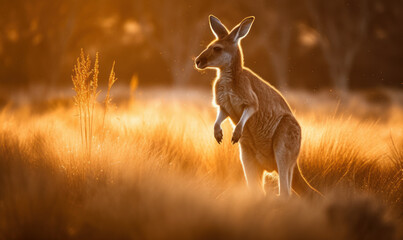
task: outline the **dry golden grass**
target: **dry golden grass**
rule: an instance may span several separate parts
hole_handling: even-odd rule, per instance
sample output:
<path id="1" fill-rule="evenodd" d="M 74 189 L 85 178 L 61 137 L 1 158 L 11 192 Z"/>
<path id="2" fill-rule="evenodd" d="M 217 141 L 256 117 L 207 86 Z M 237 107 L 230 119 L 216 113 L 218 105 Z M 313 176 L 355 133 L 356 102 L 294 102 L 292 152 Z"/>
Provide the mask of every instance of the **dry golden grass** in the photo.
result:
<path id="1" fill-rule="evenodd" d="M 102 124 L 103 108 L 95 105 L 93 125 L 92 158 L 88 159 L 80 141 L 80 123 L 71 99 L 47 100 L 24 106 L 9 104 L 0 112 L 0 239 L 232 239 L 397 239 L 401 237 L 402 215 L 403 110 L 395 100 L 387 106 L 368 105 L 362 98 L 353 97 L 346 103 L 339 104 L 329 98 L 301 93 L 289 93 L 288 97 L 303 130 L 303 145 L 299 160 L 303 173 L 312 184 L 326 195 L 326 200 L 284 199 L 276 197 L 275 178 L 267 183 L 267 199 L 257 199 L 250 195 L 245 186 L 237 147 L 230 144 L 232 128 L 228 122 L 224 123 L 224 143 L 218 146 L 211 132 L 216 111 L 210 106 L 210 92 L 191 90 L 147 90 L 136 94 L 136 101 L 120 100 L 116 110 L 110 110 L 105 122 L 105 137 Z"/>
<path id="2" fill-rule="evenodd" d="M 74 102 L 77 108 L 77 113 L 79 118 L 81 141 L 83 147 L 87 154 L 88 161 L 91 159 L 94 124 L 94 115 L 95 107 L 99 93 L 97 89 L 98 88 L 99 64 L 99 56 L 98 52 L 96 53 L 94 66 L 92 68 L 91 60 L 89 54 L 85 55 L 84 51 L 82 48 L 80 56 L 77 58 L 77 62 L 73 69 L 72 81 L 75 93 Z M 111 100 L 110 92 L 113 85 L 117 80 L 114 70 L 115 64 L 114 61 L 109 77 L 107 90 L 104 103 L 104 111 L 102 125 L 104 128 L 105 119 Z"/>

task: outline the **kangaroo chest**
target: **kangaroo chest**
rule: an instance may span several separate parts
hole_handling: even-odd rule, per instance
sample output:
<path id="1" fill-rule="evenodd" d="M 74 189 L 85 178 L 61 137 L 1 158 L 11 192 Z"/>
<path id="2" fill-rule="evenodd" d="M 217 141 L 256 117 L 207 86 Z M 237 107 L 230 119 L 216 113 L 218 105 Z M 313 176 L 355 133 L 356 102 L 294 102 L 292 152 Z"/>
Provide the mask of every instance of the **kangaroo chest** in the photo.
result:
<path id="1" fill-rule="evenodd" d="M 230 80 L 223 78 L 225 79 L 220 79 L 216 82 L 215 89 L 215 102 L 228 113 L 233 122 L 238 122 L 242 114 L 243 110 L 243 106 L 244 102 L 240 96 L 234 90 L 232 82 Z"/>

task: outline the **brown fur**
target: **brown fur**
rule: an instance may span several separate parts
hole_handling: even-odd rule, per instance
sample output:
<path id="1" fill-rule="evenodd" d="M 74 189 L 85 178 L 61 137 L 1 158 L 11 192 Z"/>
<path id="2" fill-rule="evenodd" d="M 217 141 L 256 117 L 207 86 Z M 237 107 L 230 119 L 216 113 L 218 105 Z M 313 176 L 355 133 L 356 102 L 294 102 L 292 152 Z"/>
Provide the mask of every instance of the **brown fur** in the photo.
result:
<path id="1" fill-rule="evenodd" d="M 229 117 L 236 126 L 232 138 L 233 143 L 240 142 L 241 158 L 247 183 L 250 188 L 260 191 L 262 187 L 262 178 L 264 171 L 278 171 L 279 177 L 280 195 L 289 195 L 291 191 L 291 181 L 297 193 L 309 192 L 313 190 L 301 175 L 299 169 L 294 172 L 301 144 L 301 129 L 284 97 L 271 85 L 243 65 L 243 58 L 242 49 L 239 42 L 248 33 L 255 17 L 246 18 L 229 33 L 225 27 L 217 18 L 210 15 L 210 27 L 217 38 L 202 52 L 196 60 L 196 65 L 198 69 L 211 68 L 217 69 L 217 77 L 214 83 L 213 91 L 215 104 L 218 108 L 218 115 L 214 130 L 216 139 L 220 144 L 222 137 L 221 122 Z"/>

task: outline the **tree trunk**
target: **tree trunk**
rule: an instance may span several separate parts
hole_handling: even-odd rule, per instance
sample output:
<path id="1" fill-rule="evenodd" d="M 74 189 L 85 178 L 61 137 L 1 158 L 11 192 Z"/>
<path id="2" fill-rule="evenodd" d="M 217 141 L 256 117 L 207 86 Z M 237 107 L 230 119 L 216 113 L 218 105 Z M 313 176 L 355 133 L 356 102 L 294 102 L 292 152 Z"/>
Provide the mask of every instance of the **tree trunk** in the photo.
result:
<path id="1" fill-rule="evenodd" d="M 274 67 L 274 71 L 276 79 L 276 81 L 278 89 L 283 90 L 289 89 L 288 88 L 288 77 L 287 66 L 286 62 L 284 58 L 279 56 L 275 57 L 276 56 L 271 55 L 271 59 Z"/>
<path id="2" fill-rule="evenodd" d="M 347 92 L 349 89 L 349 71 L 347 68 L 341 67 L 331 66 L 331 74 L 332 82 L 336 92 Z"/>

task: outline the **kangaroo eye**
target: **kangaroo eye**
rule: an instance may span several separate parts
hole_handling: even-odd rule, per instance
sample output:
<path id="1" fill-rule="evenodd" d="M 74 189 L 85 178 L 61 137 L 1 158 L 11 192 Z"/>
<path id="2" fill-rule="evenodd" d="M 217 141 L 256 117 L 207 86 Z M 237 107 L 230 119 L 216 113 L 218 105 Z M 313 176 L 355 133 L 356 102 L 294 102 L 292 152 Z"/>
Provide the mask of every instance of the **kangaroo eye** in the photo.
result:
<path id="1" fill-rule="evenodd" d="M 222 49 L 223 48 L 217 46 L 212 49 L 216 52 L 220 52 Z"/>

